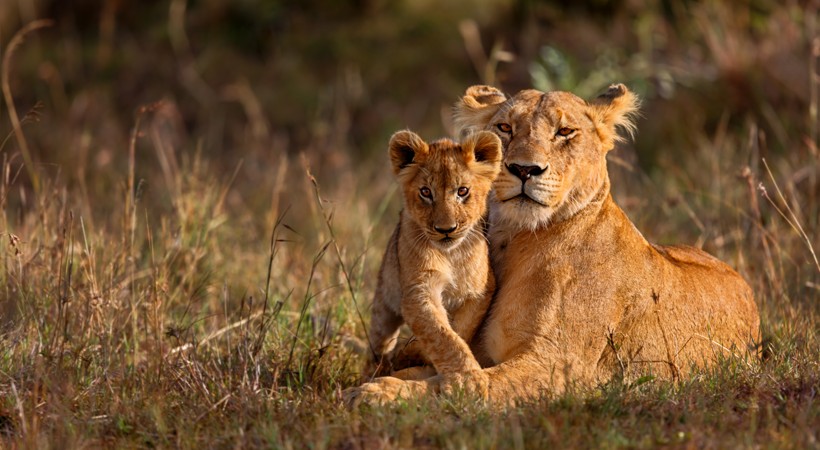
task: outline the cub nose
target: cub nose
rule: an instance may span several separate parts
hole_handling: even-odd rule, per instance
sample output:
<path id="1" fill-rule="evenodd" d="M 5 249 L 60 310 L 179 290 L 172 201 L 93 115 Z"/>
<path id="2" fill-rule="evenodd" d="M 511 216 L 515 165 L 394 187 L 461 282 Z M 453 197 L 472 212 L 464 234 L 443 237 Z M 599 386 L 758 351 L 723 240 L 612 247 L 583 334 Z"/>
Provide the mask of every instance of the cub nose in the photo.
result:
<path id="1" fill-rule="evenodd" d="M 453 232 L 456 230 L 457 226 L 456 224 L 452 224 L 452 225 L 442 227 L 438 226 L 434 226 L 434 229 L 438 232 L 444 234 L 448 234 Z"/>
<path id="2" fill-rule="evenodd" d="M 528 165 L 524 166 L 516 164 L 510 164 L 506 166 L 509 171 L 514 175 L 523 181 L 525 181 L 532 176 L 536 176 L 541 174 L 547 169 L 534 165 Z"/>

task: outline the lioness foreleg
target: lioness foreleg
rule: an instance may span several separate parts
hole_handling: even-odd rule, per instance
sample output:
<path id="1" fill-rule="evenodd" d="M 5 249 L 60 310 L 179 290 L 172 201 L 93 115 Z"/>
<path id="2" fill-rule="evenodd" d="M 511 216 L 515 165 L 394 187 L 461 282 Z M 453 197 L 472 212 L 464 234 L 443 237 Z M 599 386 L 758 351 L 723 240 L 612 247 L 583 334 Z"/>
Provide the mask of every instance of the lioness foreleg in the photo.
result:
<path id="1" fill-rule="evenodd" d="M 489 289 L 486 293 L 475 298 L 468 298 L 461 307 L 453 313 L 452 326 L 453 330 L 466 342 L 471 342 L 484 318 L 488 310 L 493 294 L 493 289 Z"/>
<path id="2" fill-rule="evenodd" d="M 416 366 L 406 368 L 393 372 L 390 376 L 403 380 L 423 380 L 432 377 L 436 375 L 436 370 L 431 366 Z"/>

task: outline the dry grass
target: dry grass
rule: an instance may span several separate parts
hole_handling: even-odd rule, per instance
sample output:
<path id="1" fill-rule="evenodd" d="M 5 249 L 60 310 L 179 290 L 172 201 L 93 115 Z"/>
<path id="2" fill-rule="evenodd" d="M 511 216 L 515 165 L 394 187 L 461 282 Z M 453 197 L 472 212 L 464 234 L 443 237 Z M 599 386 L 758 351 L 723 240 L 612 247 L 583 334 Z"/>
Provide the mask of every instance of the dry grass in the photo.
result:
<path id="1" fill-rule="evenodd" d="M 0 447 L 209 447 L 340 448 L 423 447 L 513 448 L 736 447 L 817 448 L 820 428 L 820 272 L 815 255 L 820 249 L 820 155 L 817 150 L 818 42 L 812 11 L 797 3 L 759 15 L 726 11 L 721 3 L 669 3 L 693 21 L 677 29 L 658 11 L 613 19 L 615 43 L 600 52 L 610 59 L 589 62 L 582 43 L 562 43 L 573 27 L 585 39 L 606 41 L 603 27 L 581 19 L 551 22 L 559 12 L 535 5 L 524 13 L 555 26 L 498 33 L 560 47 L 578 61 L 555 53 L 528 55 L 525 45 L 505 50 L 497 44 L 482 64 L 481 46 L 468 42 L 471 56 L 453 63 L 511 85 L 547 82 L 567 89 L 595 89 L 596 77 L 630 82 L 646 96 L 646 110 L 635 144 L 619 148 L 610 163 L 616 199 L 651 240 L 697 244 L 736 267 L 754 288 L 762 317 L 764 361 L 757 367 L 726 359 L 713 370 L 673 383 L 648 376 L 570 392 L 502 413 L 484 409 L 469 398 L 429 399 L 382 409 L 344 410 L 340 390 L 357 383 L 362 360 L 344 344 L 350 336 L 362 338 L 376 269 L 398 206 L 382 149 L 396 119 L 419 129 L 443 130 L 436 103 L 423 115 L 366 96 L 353 68 L 334 81 L 314 118 L 301 117 L 310 134 L 284 133 L 275 118 L 282 106 L 265 97 L 263 79 L 241 58 L 235 67 L 249 79 L 197 72 L 196 50 L 184 32 L 185 2 L 174 1 L 169 28 L 174 65 L 189 94 L 145 88 L 161 94 L 144 103 L 140 90 L 125 102 L 137 115 L 123 114 L 101 80 L 85 88 L 68 62 L 82 45 L 58 20 L 52 33 L 4 48 L 3 80 L 6 106 L 0 192 Z M 118 58 L 103 19 L 92 44 L 94 64 Z M 357 151 L 352 150 L 374 120 L 356 110 L 370 107 L 385 119 Z M 450 24 L 456 45 L 478 37 L 472 25 Z M 472 79 L 466 78 L 440 101 L 446 106 Z M 619 28 L 633 25 L 639 31 L 618 39 Z M 634 49 L 630 59 L 616 53 L 618 47 Z M 506 67 L 510 51 L 520 59 Z M 30 110 L 21 120 L 10 112 Z M 200 109 L 214 107 L 211 120 Z M 520 73 L 535 75 L 522 83 Z"/>

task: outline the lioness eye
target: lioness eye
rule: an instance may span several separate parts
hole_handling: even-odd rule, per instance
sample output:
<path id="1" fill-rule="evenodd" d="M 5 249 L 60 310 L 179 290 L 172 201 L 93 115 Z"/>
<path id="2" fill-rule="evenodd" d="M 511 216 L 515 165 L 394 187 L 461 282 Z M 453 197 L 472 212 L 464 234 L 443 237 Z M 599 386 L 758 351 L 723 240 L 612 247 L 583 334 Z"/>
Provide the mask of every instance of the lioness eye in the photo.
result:
<path id="1" fill-rule="evenodd" d="M 512 129 L 511 125 L 510 125 L 506 123 L 500 123 L 496 125 L 498 129 L 499 130 L 504 133 L 510 133 Z"/>
<path id="2" fill-rule="evenodd" d="M 573 133 L 576 130 L 567 127 L 563 127 L 558 130 L 557 134 L 561 136 L 565 137 Z"/>
<path id="3" fill-rule="evenodd" d="M 432 198 L 432 194 L 430 189 L 427 187 L 422 187 L 420 190 L 420 195 L 424 198 L 430 199 Z"/>
<path id="4" fill-rule="evenodd" d="M 465 187 L 459 187 L 457 193 L 459 197 L 466 197 L 469 192 L 469 188 Z"/>

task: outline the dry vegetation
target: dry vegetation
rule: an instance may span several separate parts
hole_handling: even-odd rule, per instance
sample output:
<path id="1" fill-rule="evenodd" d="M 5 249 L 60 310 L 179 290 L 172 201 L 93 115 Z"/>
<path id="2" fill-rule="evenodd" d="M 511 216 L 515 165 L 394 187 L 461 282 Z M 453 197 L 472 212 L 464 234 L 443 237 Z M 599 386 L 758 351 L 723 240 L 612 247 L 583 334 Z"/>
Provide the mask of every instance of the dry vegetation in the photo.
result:
<path id="1" fill-rule="evenodd" d="M 0 447 L 331 447 L 606 448 L 672 446 L 703 448 L 817 448 L 820 428 L 820 263 L 820 165 L 818 121 L 820 39 L 816 2 L 763 0 L 744 3 L 669 1 L 592 2 L 566 10 L 532 2 L 487 1 L 474 5 L 432 2 L 318 2 L 288 7 L 285 2 L 165 1 L 129 6 L 120 2 L 8 1 L 0 3 L 3 100 L 0 155 Z M 616 199 L 650 240 L 698 245 L 733 265 L 753 285 L 762 317 L 764 361 L 751 367 L 731 360 L 678 384 L 650 377 L 626 379 L 499 413 L 485 409 L 469 398 L 428 399 L 381 409 L 344 410 L 340 390 L 357 383 L 361 359 L 344 343 L 362 336 L 379 258 L 399 207 L 385 157 L 387 135 L 406 125 L 430 138 L 447 133 L 447 108 L 470 83 L 493 82 L 510 91 L 529 86 L 566 89 L 588 96 L 615 80 L 625 82 L 646 98 L 637 140 L 613 153 L 610 166 Z"/>

